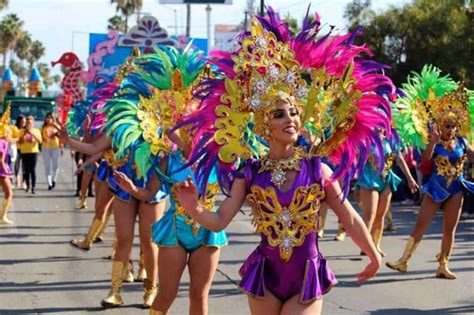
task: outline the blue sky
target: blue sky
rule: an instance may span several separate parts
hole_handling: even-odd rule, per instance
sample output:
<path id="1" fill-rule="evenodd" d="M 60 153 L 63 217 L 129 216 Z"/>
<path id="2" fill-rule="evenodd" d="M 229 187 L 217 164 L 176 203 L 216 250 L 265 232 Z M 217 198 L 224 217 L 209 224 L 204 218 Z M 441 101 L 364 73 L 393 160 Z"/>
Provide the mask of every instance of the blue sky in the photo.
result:
<path id="1" fill-rule="evenodd" d="M 46 54 L 41 61 L 49 63 L 53 60 L 57 60 L 64 52 L 73 50 L 85 64 L 88 53 L 88 33 L 107 33 L 107 20 L 115 14 L 115 6 L 110 4 L 110 0 L 11 0 L 8 8 L 0 13 L 0 17 L 10 13 L 16 13 L 25 22 L 24 28 L 30 32 L 33 38 L 42 41 L 46 47 Z M 301 0 L 266 0 L 265 3 L 272 6 L 283 15 L 289 13 L 296 18 L 302 18 L 306 11 L 307 7 L 311 2 L 311 11 L 318 11 L 323 24 L 336 25 L 337 29 L 344 30 L 346 22 L 343 17 L 344 9 L 351 0 L 321 0 L 317 1 Z M 185 17 L 185 7 L 181 5 L 161 5 L 158 0 L 144 0 L 143 12 L 157 17 L 161 25 L 167 28 L 170 34 L 174 34 L 175 17 L 174 8 L 177 14 L 178 28 L 179 33 L 184 33 Z M 243 18 L 247 0 L 233 0 L 233 5 L 216 5 L 212 7 L 211 24 L 238 24 Z M 191 30 L 191 36 L 206 38 L 206 14 L 204 5 L 196 5 L 192 7 Z M 407 0 L 372 0 L 375 10 L 382 10 L 392 5 L 400 5 L 411 1 Z M 53 70 L 53 74 L 60 72 L 58 68 Z M 256 0 L 256 4 L 261 2 Z M 132 20 L 136 19 L 135 15 Z"/>

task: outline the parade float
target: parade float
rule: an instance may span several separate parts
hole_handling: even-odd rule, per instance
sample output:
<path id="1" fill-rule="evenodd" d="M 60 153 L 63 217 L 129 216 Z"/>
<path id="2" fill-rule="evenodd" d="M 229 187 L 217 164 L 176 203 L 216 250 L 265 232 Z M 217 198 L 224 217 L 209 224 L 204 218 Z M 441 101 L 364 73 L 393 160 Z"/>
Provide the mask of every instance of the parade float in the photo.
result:
<path id="1" fill-rule="evenodd" d="M 53 67 L 60 64 L 68 70 L 62 80 L 60 85 L 62 92 L 57 95 L 56 100 L 58 115 L 62 123 L 66 122 L 68 112 L 77 102 L 86 98 L 96 90 L 104 86 L 108 83 L 112 82 L 120 67 L 131 54 L 135 47 L 139 48 L 141 53 L 145 54 L 153 51 L 153 48 L 159 45 L 168 45 L 176 47 L 184 47 L 190 43 L 196 48 L 207 53 L 207 39 L 192 39 L 184 36 L 176 37 L 170 37 L 166 29 L 161 27 L 157 19 L 152 16 L 145 16 L 126 34 L 120 34 L 116 31 L 112 31 L 107 34 L 103 34 L 91 33 L 89 37 L 89 56 L 86 63 L 87 70 L 83 69 L 82 63 L 77 55 L 73 52 L 65 52 L 58 60 L 51 63 Z M 84 91 L 84 87 L 87 87 L 87 91 Z"/>

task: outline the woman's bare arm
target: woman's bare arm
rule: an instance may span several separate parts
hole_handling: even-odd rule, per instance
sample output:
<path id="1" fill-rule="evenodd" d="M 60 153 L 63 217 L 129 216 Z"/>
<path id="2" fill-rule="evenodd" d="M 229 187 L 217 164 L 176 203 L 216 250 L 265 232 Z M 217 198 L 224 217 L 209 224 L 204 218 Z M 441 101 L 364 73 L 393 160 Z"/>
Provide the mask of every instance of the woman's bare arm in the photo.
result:
<path id="1" fill-rule="evenodd" d="M 234 180 L 230 194 L 222 203 L 216 212 L 211 212 L 204 209 L 199 205 L 197 188 L 190 178 L 184 182 L 180 183 L 176 185 L 174 190 L 179 202 L 186 212 L 193 217 L 193 219 L 203 226 L 210 230 L 217 232 L 223 230 L 232 220 L 240 210 L 245 200 L 246 193 L 245 180 L 238 178 Z"/>
<path id="2" fill-rule="evenodd" d="M 58 131 L 60 140 L 64 143 L 70 146 L 73 150 L 89 155 L 94 155 L 102 151 L 104 151 L 110 148 L 112 143 L 112 138 L 108 137 L 105 133 L 96 141 L 91 143 L 85 143 L 81 141 L 69 137 L 67 130 L 64 126 L 56 126 Z"/>
<path id="3" fill-rule="evenodd" d="M 326 196 L 325 201 L 333 210 L 342 224 L 358 247 L 368 256 L 371 261 L 364 271 L 358 275 L 358 281 L 364 281 L 376 275 L 376 272 L 380 266 L 381 262 L 381 257 L 375 247 L 370 234 L 366 227 L 366 226 L 362 219 L 357 213 L 348 200 L 343 197 L 342 191 L 337 181 L 332 181 L 325 188 L 325 192 Z M 329 179 L 332 174 L 332 172 L 327 165 L 323 165 L 322 170 L 323 170 L 324 178 Z"/>
<path id="4" fill-rule="evenodd" d="M 396 160 L 397 164 L 400 168 L 404 174 L 407 180 L 407 182 L 411 192 L 414 193 L 415 193 L 418 188 L 418 186 L 411 173 L 405 160 L 399 155 L 397 155 Z"/>

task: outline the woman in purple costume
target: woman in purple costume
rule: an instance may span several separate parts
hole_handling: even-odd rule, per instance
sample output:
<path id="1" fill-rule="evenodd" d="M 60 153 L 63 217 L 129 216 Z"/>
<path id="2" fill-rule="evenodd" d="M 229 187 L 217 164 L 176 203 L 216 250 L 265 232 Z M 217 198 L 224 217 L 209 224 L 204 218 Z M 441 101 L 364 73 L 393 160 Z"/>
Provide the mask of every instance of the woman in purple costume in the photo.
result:
<path id="1" fill-rule="evenodd" d="M 13 192 L 10 178 L 13 174 L 7 162 L 7 158 L 9 143 L 11 137 L 10 120 L 10 108 L 8 108 L 2 116 L 0 123 L 0 184 L 3 191 L 5 195 L 0 212 L 0 224 L 10 225 L 14 223 L 7 218 L 7 213 L 9 209 L 13 196 Z"/>
<path id="2" fill-rule="evenodd" d="M 380 64 L 364 62 L 355 56 L 366 49 L 353 45 L 354 33 L 343 36 L 324 36 L 317 41 L 319 17 L 312 23 L 306 19 L 301 33 L 292 38 L 286 26 L 270 8 L 267 17 L 254 19 L 251 33 L 242 35 L 240 48 L 235 53 L 213 52 L 214 62 L 227 77 L 205 81 L 201 90 L 201 108 L 184 122 L 196 131 L 190 163 L 198 162 L 195 174 L 201 177 L 203 185 L 196 187 L 190 179 L 174 186 L 174 190 L 184 210 L 203 226 L 213 231 L 220 231 L 226 227 L 240 210 L 245 201 L 251 206 L 256 228 L 262 240 L 240 269 L 242 280 L 239 288 L 248 295 L 251 314 L 320 314 L 322 309 L 322 298 L 337 281 L 318 247 L 317 226 L 320 204 L 324 201 L 332 208 L 355 242 L 368 256 L 370 261 L 357 278 L 362 281 L 372 278 L 380 266 L 380 257 L 362 220 L 345 197 L 337 180 L 344 177 L 346 183 L 361 170 L 372 144 L 381 147 L 375 130 L 376 126 L 390 131 L 390 108 L 385 99 L 376 92 L 385 88 L 394 91 L 392 82 L 379 72 Z M 227 197 L 215 213 L 203 210 L 198 195 L 203 189 L 212 168 L 217 165 L 220 185 Z M 318 136 L 325 135 L 324 141 L 307 154 L 295 147 L 297 137 L 305 129 Z M 319 159 L 326 155 L 335 166 L 334 172 Z M 267 153 L 257 157 L 263 150 Z"/>

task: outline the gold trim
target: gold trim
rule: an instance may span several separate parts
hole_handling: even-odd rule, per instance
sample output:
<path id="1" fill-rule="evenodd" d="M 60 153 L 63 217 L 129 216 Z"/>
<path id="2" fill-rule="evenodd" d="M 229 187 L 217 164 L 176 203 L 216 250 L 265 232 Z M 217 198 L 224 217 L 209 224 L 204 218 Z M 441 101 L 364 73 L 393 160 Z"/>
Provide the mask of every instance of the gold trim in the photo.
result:
<path id="1" fill-rule="evenodd" d="M 252 207 L 255 214 L 255 221 L 257 225 L 257 232 L 266 236 L 270 246 L 275 247 L 279 247 L 281 260 L 286 263 L 291 259 L 294 247 L 299 247 L 304 243 L 306 235 L 313 231 L 316 231 L 316 225 L 320 204 L 325 195 L 319 183 L 315 183 L 309 186 L 300 186 L 295 189 L 293 195 L 291 202 L 288 207 L 282 206 L 274 188 L 270 186 L 264 189 L 257 185 L 250 186 L 250 192 L 247 196 L 247 201 Z"/>
<path id="2" fill-rule="evenodd" d="M 254 299 L 263 301 L 266 300 L 266 296 L 265 296 L 267 289 L 266 290 L 265 280 L 263 276 L 262 276 L 264 273 L 264 268 L 266 260 L 266 257 L 262 255 L 262 261 L 260 273 L 259 272 L 260 277 L 263 277 L 262 281 L 263 285 L 263 292 L 264 296 L 262 297 L 256 295 L 248 291 L 242 287 L 241 286 L 239 283 L 238 288 L 238 289 L 245 294 L 249 296 Z M 241 278 L 243 278 L 243 276 L 240 270 L 240 268 L 238 272 Z"/>

